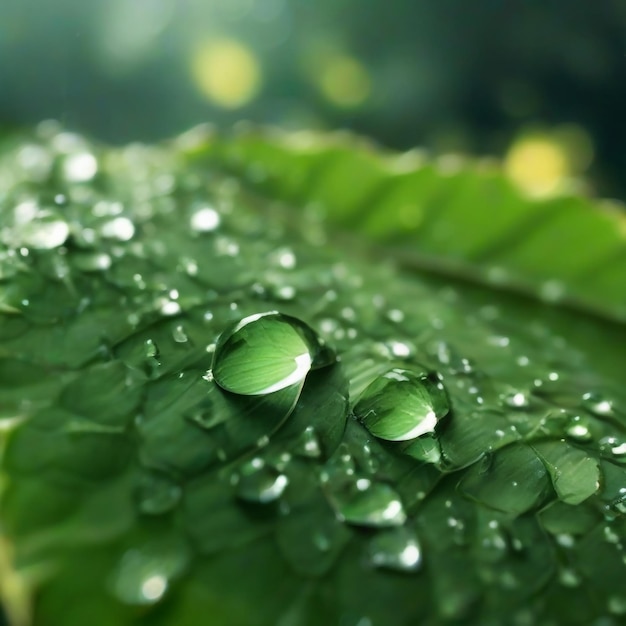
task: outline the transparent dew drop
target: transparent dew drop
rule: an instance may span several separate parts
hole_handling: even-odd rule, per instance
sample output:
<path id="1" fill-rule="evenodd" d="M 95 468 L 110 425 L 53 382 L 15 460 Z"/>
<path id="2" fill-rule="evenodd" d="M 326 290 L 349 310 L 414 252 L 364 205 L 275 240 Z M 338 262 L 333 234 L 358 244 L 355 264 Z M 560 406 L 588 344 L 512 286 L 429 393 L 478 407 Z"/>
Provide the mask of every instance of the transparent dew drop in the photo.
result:
<path id="1" fill-rule="evenodd" d="M 172 332 L 173 338 L 176 343 L 184 343 L 188 342 L 188 337 L 182 325 L 176 325 Z"/>
<path id="2" fill-rule="evenodd" d="M 416 536 L 411 530 L 405 527 L 401 527 L 379 532 L 370 540 L 367 553 L 369 562 L 375 567 L 404 572 L 415 572 L 420 569 L 422 562 L 422 552 Z"/>
<path id="3" fill-rule="evenodd" d="M 274 256 L 278 265 L 284 269 L 295 269 L 297 259 L 293 251 L 287 248 L 283 248 L 275 252 Z"/>
<path id="4" fill-rule="evenodd" d="M 123 603 L 136 606 L 157 604 L 165 596 L 173 580 L 182 574 L 187 566 L 189 559 L 189 555 L 185 545 L 178 542 L 165 542 L 161 545 L 156 544 L 143 546 L 129 550 L 124 554 L 114 570 L 110 579 L 110 587 L 114 595 Z"/>
<path id="5" fill-rule="evenodd" d="M 314 331 L 303 322 L 295 318 L 272 311 L 247 316 L 221 335 L 216 345 L 212 368 L 214 379 L 225 390 L 242 395 L 266 395 L 302 383 L 311 369 L 328 365 L 335 360 L 334 353 L 328 349 Z"/>
<path id="6" fill-rule="evenodd" d="M 271 503 L 279 499 L 285 490 L 289 482 L 287 476 L 273 467 L 266 464 L 262 459 L 257 457 L 248 462 L 243 465 L 235 476 L 233 480 L 236 484 L 236 496 L 244 501 L 263 504 Z"/>
<path id="7" fill-rule="evenodd" d="M 361 526 L 378 528 L 402 526 L 406 520 L 406 514 L 399 494 L 388 484 L 380 482 L 373 482 L 368 478 L 353 476 L 340 478 L 331 476 L 323 486 L 328 499 L 339 520 Z"/>
<path id="8" fill-rule="evenodd" d="M 580 416 L 575 416 L 567 427 L 566 429 L 566 433 L 569 438 L 578 441 L 583 442 L 591 440 L 592 435 L 588 426 Z"/>
<path id="9" fill-rule="evenodd" d="M 376 379 L 365 389 L 354 409 L 355 415 L 374 436 L 391 441 L 407 441 L 434 431 L 439 420 L 449 413 L 448 397 L 441 381 L 435 375 L 419 375 L 407 370 L 395 368 Z"/>
<path id="10" fill-rule="evenodd" d="M 521 391 L 512 391 L 503 395 L 501 399 L 504 406 L 514 409 L 522 410 L 528 408 L 530 404 L 530 399 L 528 394 Z"/>
<path id="11" fill-rule="evenodd" d="M 220 215 L 215 209 L 209 206 L 205 206 L 197 210 L 191 215 L 190 222 L 190 226 L 193 231 L 200 233 L 212 232 L 218 228 L 220 224 Z"/>
<path id="12" fill-rule="evenodd" d="M 141 513 L 148 515 L 160 515 L 168 512 L 175 508 L 181 498 L 182 492 L 181 487 L 170 478 L 164 474 L 160 474 L 155 472 L 146 472 L 139 480 L 135 493 L 137 505 Z"/>
<path id="13" fill-rule="evenodd" d="M 598 393 L 592 392 L 588 392 L 582 395 L 582 406 L 593 414 L 599 417 L 607 417 L 613 415 L 613 405 L 612 401 Z"/>
<path id="14" fill-rule="evenodd" d="M 158 358 L 159 354 L 158 348 L 155 342 L 151 339 L 147 339 L 145 343 L 145 354 L 146 358 Z"/>
<path id="15" fill-rule="evenodd" d="M 303 457 L 312 458 L 318 458 L 322 455 L 321 445 L 317 435 L 313 426 L 307 426 L 295 443 L 294 447 L 292 449 L 295 454 Z"/>

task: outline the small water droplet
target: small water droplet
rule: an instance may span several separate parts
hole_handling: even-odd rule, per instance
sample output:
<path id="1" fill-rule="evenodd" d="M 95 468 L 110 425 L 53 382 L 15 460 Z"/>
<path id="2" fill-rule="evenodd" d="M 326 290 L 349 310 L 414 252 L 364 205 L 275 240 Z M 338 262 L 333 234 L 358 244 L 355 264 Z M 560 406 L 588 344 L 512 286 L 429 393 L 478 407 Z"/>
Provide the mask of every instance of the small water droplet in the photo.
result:
<path id="1" fill-rule="evenodd" d="M 116 597 L 125 604 L 134 605 L 150 605 L 159 602 L 165 595 L 173 579 L 179 576 L 188 565 L 189 555 L 185 545 L 177 541 L 172 543 L 165 542 L 161 545 L 150 545 L 128 550 L 122 557 L 112 575 L 110 581 L 111 588 Z"/>
<path id="2" fill-rule="evenodd" d="M 592 436 L 590 431 L 588 425 L 583 422 L 579 416 L 575 416 L 572 421 L 568 426 L 566 430 L 566 433 L 569 438 L 580 441 L 589 441 Z"/>
<path id="3" fill-rule="evenodd" d="M 611 416 L 613 412 L 613 405 L 611 401 L 600 394 L 593 392 L 587 392 L 582 397 L 582 406 L 595 415 L 600 417 Z"/>
<path id="4" fill-rule="evenodd" d="M 580 585 L 582 581 L 580 574 L 571 568 L 564 567 L 559 570 L 559 581 L 563 586 L 568 587 L 576 587 Z"/>
<path id="5" fill-rule="evenodd" d="M 284 248 L 280 250 L 275 253 L 277 259 L 278 265 L 284 269 L 294 269 L 296 265 L 296 257 L 292 250 Z"/>
<path id="6" fill-rule="evenodd" d="M 606 525 L 603 530 L 604 537 L 607 542 L 613 544 L 617 544 L 620 542 L 620 538 L 616 531 L 615 531 L 613 527 Z"/>
<path id="7" fill-rule="evenodd" d="M 104 271 L 110 268 L 112 263 L 110 255 L 103 253 L 79 253 L 72 256 L 72 263 L 76 268 L 86 272 Z"/>
<path id="8" fill-rule="evenodd" d="M 179 503 L 182 493 L 181 487 L 166 475 L 151 472 L 142 475 L 136 490 L 136 497 L 139 510 L 143 513 L 149 515 L 159 515 L 167 512 L 173 509 Z"/>
<path id="9" fill-rule="evenodd" d="M 145 356 L 148 358 L 158 358 L 159 354 L 158 348 L 155 342 L 151 339 L 147 339 L 145 343 Z"/>
<path id="10" fill-rule="evenodd" d="M 274 311 L 247 316 L 219 337 L 215 350 L 212 370 L 216 381 L 223 389 L 242 395 L 266 395 L 303 382 L 305 377 L 312 368 L 330 364 L 334 361 L 334 355 L 323 343 L 313 330 L 298 319 Z"/>
<path id="11" fill-rule="evenodd" d="M 173 330 L 173 338 L 176 343 L 184 343 L 188 342 L 188 337 L 182 325 L 177 325 Z"/>
<path id="12" fill-rule="evenodd" d="M 182 258 L 181 261 L 181 266 L 187 275 L 192 276 L 196 276 L 199 270 L 198 263 L 194 259 L 188 258 Z"/>
<path id="13" fill-rule="evenodd" d="M 420 569 L 422 561 L 421 548 L 414 533 L 407 528 L 402 527 L 378 532 L 370 541 L 368 548 L 368 557 L 372 566 L 406 572 L 414 572 Z"/>
<path id="14" fill-rule="evenodd" d="M 194 212 L 191 217 L 190 222 L 191 229 L 199 233 L 211 232 L 217 229 L 220 223 L 220 215 L 214 208 L 207 206 L 199 209 Z"/>
<path id="15" fill-rule="evenodd" d="M 295 444 L 293 449 L 295 454 L 310 458 L 319 458 L 322 454 L 320 442 L 313 426 L 308 426 L 302 433 Z"/>
<path id="16" fill-rule="evenodd" d="M 241 467 L 236 477 L 236 495 L 241 499 L 250 502 L 266 504 L 275 501 L 281 497 L 289 482 L 287 476 L 276 469 L 268 465 L 261 459 L 257 457 L 246 463 Z"/>
<path id="17" fill-rule="evenodd" d="M 392 441 L 407 441 L 434 431 L 437 422 L 449 412 L 448 398 L 442 383 L 435 375 L 417 375 L 407 370 L 395 368 L 375 380 L 365 389 L 354 409 L 355 414 L 371 433 L 377 437 Z"/>
<path id="18" fill-rule="evenodd" d="M 575 545 L 575 541 L 573 535 L 566 533 L 560 533 L 555 535 L 555 539 L 558 544 L 562 547 L 569 549 Z"/>
<path id="19" fill-rule="evenodd" d="M 279 299 L 285 301 L 293 300 L 296 295 L 296 291 L 294 287 L 290 285 L 284 285 L 275 290 L 275 296 Z"/>
<path id="20" fill-rule="evenodd" d="M 177 315 L 182 311 L 180 303 L 175 300 L 164 297 L 157 300 L 156 305 L 161 314 L 168 317 Z"/>
<path id="21" fill-rule="evenodd" d="M 403 525 L 406 520 L 406 514 L 399 496 L 393 488 L 385 483 L 379 482 L 373 482 L 366 478 L 351 476 L 346 474 L 343 478 L 335 475 L 330 475 L 324 485 L 329 502 L 340 520 L 356 525 L 372 527 L 390 527 Z"/>
<path id="22" fill-rule="evenodd" d="M 510 408 L 517 409 L 523 409 L 528 408 L 530 404 L 530 400 L 528 394 L 520 391 L 512 391 L 502 396 L 502 400 L 505 405 Z"/>

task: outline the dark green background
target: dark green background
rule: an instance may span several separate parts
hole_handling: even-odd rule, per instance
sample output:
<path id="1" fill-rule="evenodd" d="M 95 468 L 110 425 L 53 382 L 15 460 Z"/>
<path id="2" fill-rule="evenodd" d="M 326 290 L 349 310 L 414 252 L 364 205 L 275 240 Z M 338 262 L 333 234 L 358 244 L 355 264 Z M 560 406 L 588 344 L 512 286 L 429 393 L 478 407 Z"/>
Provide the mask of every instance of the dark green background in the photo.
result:
<path id="1" fill-rule="evenodd" d="M 626 4 L 621 0 L 315 0 L 6 0 L 0 4 L 0 123 L 12 126 L 55 117 L 71 128 L 110 141 L 153 140 L 172 135 L 206 119 L 226 126 L 241 118 L 296 127 L 348 127 L 397 149 L 423 145 L 439 150 L 455 149 L 475 154 L 503 154 L 514 137 L 529 124 L 550 126 L 569 122 L 583 127 L 593 139 L 596 157 L 589 175 L 597 194 L 625 197 L 626 135 L 623 110 L 626 99 Z M 242 109 L 228 112 L 210 105 L 195 89 L 188 72 L 189 47 L 195 40 L 222 34 L 242 40 L 257 54 L 263 68 L 264 84 L 259 97 Z M 318 39 L 337 43 L 365 63 L 373 80 L 373 95 L 364 106 L 348 111 L 337 110 L 320 96 L 298 62 L 303 47 Z"/>

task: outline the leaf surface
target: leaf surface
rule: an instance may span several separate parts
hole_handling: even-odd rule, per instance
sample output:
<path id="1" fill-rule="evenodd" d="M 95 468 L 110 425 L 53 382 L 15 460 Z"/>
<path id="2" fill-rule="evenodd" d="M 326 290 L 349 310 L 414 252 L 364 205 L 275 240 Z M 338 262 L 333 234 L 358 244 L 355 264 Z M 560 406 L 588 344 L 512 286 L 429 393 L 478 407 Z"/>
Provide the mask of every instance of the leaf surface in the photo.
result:
<path id="1" fill-rule="evenodd" d="M 95 155 L 99 168 L 93 180 L 66 179 L 63 167 L 68 143 L 61 131 L 6 140 L 0 151 L 0 414 L 2 429 L 1 529 L 11 560 L 0 564 L 3 595 L 11 616 L 32 614 L 34 626 L 60 622 L 67 626 L 196 624 L 210 615 L 215 623 L 251 626 L 346 624 L 361 625 L 556 623 L 586 624 L 610 616 L 617 624 L 624 609 L 626 518 L 625 268 L 623 218 L 579 197 L 537 202 L 521 196 L 493 167 L 386 154 L 341 138 L 253 132 L 225 139 L 193 131 L 164 147 L 101 148 L 76 135 L 70 149 Z M 386 390 L 375 381 L 390 371 L 412 372 L 444 386 L 449 412 L 427 432 L 408 441 L 398 440 L 392 402 L 377 396 L 367 411 L 386 410 L 384 440 L 369 432 L 353 412 L 365 389 Z M 253 315 L 279 310 L 287 325 L 237 348 L 226 363 L 227 390 L 215 383 L 222 334 Z M 32 144 L 50 156 L 50 171 L 32 171 L 18 153 Z M 293 359 L 309 352 L 310 370 L 291 380 Z M 18 579 L 29 593 L 16 595 L 6 581 Z"/>

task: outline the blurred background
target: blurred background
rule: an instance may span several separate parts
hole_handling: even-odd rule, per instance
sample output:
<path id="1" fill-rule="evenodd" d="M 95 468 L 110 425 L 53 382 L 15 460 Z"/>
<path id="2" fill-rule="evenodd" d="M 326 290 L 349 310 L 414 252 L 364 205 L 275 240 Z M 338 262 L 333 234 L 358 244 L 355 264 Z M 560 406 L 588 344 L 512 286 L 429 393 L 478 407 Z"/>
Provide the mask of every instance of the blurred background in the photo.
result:
<path id="1" fill-rule="evenodd" d="M 206 120 L 225 127 L 243 119 L 291 128 L 349 129 L 368 135 L 389 148 L 427 147 L 436 154 L 454 152 L 502 157 L 510 176 L 537 196 L 558 192 L 574 178 L 592 194 L 626 198 L 626 123 L 623 118 L 626 101 L 626 1 L 620 0 L 254 0 L 0 0 L 0 126 L 11 127 L 56 117 L 67 127 L 113 143 L 166 138 Z"/>

